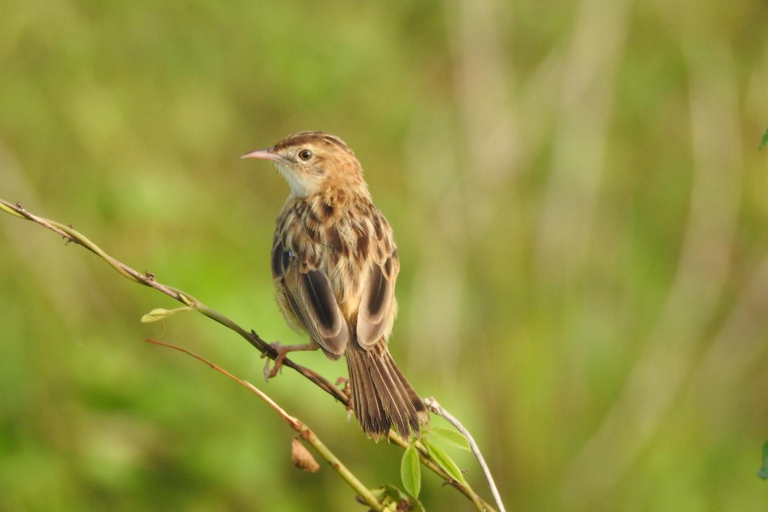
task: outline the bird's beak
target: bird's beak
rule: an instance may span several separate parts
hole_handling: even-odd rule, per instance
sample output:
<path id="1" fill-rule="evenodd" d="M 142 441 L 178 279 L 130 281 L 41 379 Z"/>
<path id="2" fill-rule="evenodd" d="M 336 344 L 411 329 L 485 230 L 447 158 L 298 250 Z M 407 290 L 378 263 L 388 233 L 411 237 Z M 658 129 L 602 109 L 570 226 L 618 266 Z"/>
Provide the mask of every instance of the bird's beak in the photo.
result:
<path id="1" fill-rule="evenodd" d="M 244 159 L 249 158 L 256 159 L 269 160 L 277 163 L 282 161 L 282 157 L 276 153 L 272 148 L 264 148 L 246 154 L 240 157 Z"/>

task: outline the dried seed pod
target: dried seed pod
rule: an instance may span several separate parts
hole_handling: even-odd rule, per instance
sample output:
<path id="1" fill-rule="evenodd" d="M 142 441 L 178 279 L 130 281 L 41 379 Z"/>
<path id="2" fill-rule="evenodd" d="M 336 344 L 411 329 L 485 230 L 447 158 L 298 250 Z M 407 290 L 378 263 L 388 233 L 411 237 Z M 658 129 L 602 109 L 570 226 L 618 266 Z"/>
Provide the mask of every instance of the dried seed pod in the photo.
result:
<path id="1" fill-rule="evenodd" d="M 296 467 L 305 471 L 312 472 L 318 471 L 320 467 L 311 454 L 301 442 L 298 438 L 293 438 L 292 443 L 292 462 Z"/>

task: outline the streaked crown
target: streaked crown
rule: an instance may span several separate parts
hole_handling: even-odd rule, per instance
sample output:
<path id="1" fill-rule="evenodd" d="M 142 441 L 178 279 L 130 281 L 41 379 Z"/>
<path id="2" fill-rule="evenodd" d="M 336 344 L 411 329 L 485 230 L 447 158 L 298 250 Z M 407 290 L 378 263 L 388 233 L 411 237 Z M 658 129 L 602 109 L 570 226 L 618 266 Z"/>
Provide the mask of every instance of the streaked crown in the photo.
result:
<path id="1" fill-rule="evenodd" d="M 324 132 L 314 131 L 305 131 L 290 135 L 279 142 L 273 147 L 255 151 L 243 156 L 246 158 L 266 159 L 274 162 L 291 188 L 291 197 L 304 197 L 321 192 L 329 187 L 357 188 L 359 192 L 367 194 L 367 189 L 363 180 L 361 165 L 346 143 L 338 137 Z"/>

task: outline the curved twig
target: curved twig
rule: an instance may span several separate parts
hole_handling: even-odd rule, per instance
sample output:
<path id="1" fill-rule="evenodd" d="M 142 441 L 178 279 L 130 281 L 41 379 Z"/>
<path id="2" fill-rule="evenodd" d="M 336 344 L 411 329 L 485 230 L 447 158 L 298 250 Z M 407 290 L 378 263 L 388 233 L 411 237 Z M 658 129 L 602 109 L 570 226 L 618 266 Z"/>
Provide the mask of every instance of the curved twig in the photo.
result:
<path id="1" fill-rule="evenodd" d="M 309 427 L 300 420 L 289 414 L 265 393 L 249 382 L 236 376 L 201 356 L 185 348 L 153 339 L 146 339 L 148 343 L 170 348 L 186 354 L 202 362 L 236 382 L 257 396 L 282 417 L 299 435 L 303 439 L 313 446 L 317 452 L 358 494 L 363 501 L 377 511 L 384 509 L 382 504 L 364 484 L 358 480 L 355 476 L 326 446 Z"/>
<path id="2" fill-rule="evenodd" d="M 35 215 L 28 211 L 19 203 L 14 205 L 0 198 L 0 209 L 14 216 L 32 221 L 58 234 L 68 241 L 84 247 L 103 259 L 119 273 L 131 281 L 153 288 L 178 301 L 196 310 L 204 315 L 236 332 L 261 353 L 274 360 L 278 353 L 254 331 L 247 331 L 233 321 L 222 314 L 210 308 L 191 295 L 173 287 L 163 284 L 156 280 L 155 275 L 148 271 L 141 273 L 112 257 L 81 233 L 70 226 Z M 305 377 L 346 406 L 348 402 L 346 395 L 329 381 L 315 372 L 287 358 L 283 362 L 283 366 L 290 367 Z"/>
<path id="3" fill-rule="evenodd" d="M 471 449 L 483 471 L 500 512 L 506 512 L 498 490 L 495 483 L 489 468 L 478 446 L 470 433 L 457 418 L 452 415 L 441 406 L 434 397 L 427 397 L 424 402 L 428 410 L 444 418 L 449 422 L 466 437 Z"/>
<path id="4" fill-rule="evenodd" d="M 212 319 L 236 332 L 261 353 L 273 360 L 277 357 L 277 351 L 254 331 L 249 332 L 227 317 L 205 305 L 190 294 L 157 281 L 155 275 L 148 271 L 141 273 L 121 262 L 108 254 L 82 234 L 70 226 L 35 215 L 25 209 L 21 203 L 12 204 L 0 198 L 0 209 L 16 217 L 32 221 L 60 235 L 68 242 L 72 242 L 85 248 L 99 256 L 124 277 L 132 281 L 155 289 Z M 418 450 L 421 463 L 463 494 L 481 511 L 494 512 L 493 508 L 480 498 L 468 484 L 454 480 L 445 470 L 432 460 L 426 450 Z M 314 371 L 296 363 L 288 358 L 284 358 L 283 365 L 296 371 L 347 407 L 349 402 L 347 395 L 329 381 Z M 404 449 L 410 444 L 393 431 L 389 432 L 388 440 Z"/>

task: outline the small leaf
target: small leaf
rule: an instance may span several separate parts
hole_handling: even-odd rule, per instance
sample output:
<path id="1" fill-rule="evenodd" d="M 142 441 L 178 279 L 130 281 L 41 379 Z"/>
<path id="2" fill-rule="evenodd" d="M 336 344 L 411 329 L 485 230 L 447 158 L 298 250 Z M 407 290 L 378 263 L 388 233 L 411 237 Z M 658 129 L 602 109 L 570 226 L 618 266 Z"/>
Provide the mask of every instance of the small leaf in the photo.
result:
<path id="1" fill-rule="evenodd" d="M 372 493 L 378 500 L 383 502 L 388 501 L 399 501 L 406 498 L 408 496 L 394 485 L 390 484 L 384 484 L 382 487 L 370 490 Z"/>
<path id="2" fill-rule="evenodd" d="M 425 512 L 425 510 L 423 504 L 418 500 L 414 498 L 409 497 L 407 501 L 408 504 L 410 508 L 405 510 L 409 510 L 409 512 Z"/>
<path id="3" fill-rule="evenodd" d="M 440 427 L 434 427 L 425 433 L 426 436 L 431 438 L 435 441 L 461 449 L 466 451 L 470 451 L 469 443 L 466 437 L 458 431 Z"/>
<path id="4" fill-rule="evenodd" d="M 384 505 L 383 511 L 398 511 L 407 510 L 410 512 L 425 512 L 423 505 L 416 499 L 410 496 L 391 484 L 386 484 L 379 488 L 371 490 L 372 494 Z"/>
<path id="5" fill-rule="evenodd" d="M 406 491 L 416 499 L 419 495 L 421 483 L 420 462 L 418 453 L 413 443 L 405 450 L 401 463 L 401 478 Z"/>
<path id="6" fill-rule="evenodd" d="M 768 129 L 767 129 L 764 135 L 763 135 L 759 149 L 761 150 L 768 146 Z"/>
<path id="7" fill-rule="evenodd" d="M 459 482 L 466 483 L 463 475 L 457 464 L 441 449 L 437 446 L 429 442 L 425 439 L 422 440 L 427 448 L 433 460 L 439 465 L 455 480 Z"/>
<path id="8" fill-rule="evenodd" d="M 758 473 L 759 477 L 764 480 L 768 479 L 768 440 L 764 442 L 762 453 L 763 463 Z"/>
<path id="9" fill-rule="evenodd" d="M 182 307 L 169 310 L 162 308 L 157 308 L 146 314 L 141 318 L 141 323 L 149 323 L 158 321 L 182 312 L 191 311 L 193 308 L 185 306 L 186 307 Z"/>

